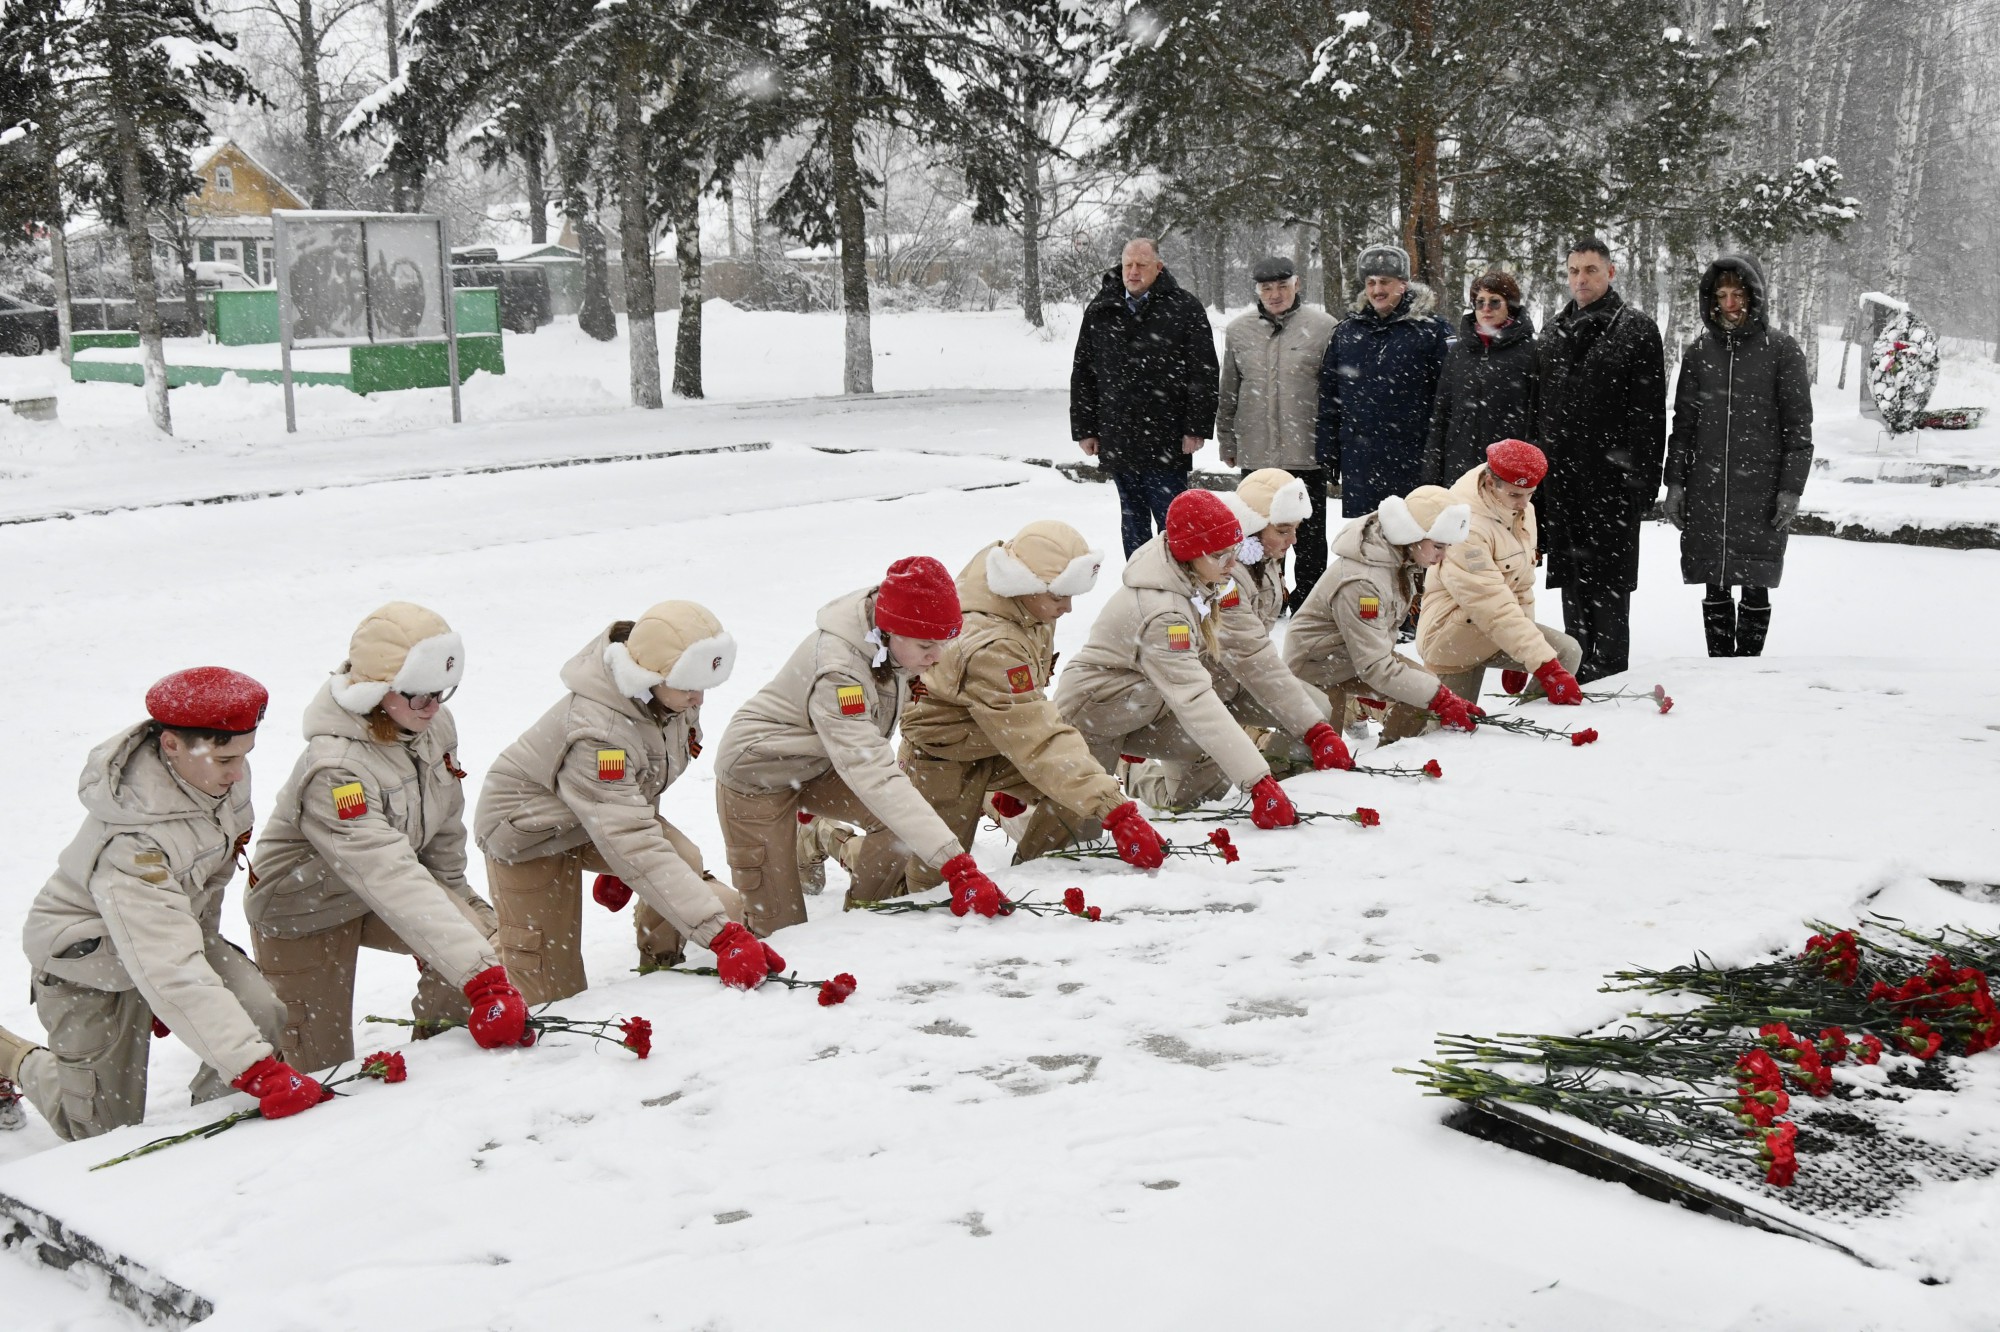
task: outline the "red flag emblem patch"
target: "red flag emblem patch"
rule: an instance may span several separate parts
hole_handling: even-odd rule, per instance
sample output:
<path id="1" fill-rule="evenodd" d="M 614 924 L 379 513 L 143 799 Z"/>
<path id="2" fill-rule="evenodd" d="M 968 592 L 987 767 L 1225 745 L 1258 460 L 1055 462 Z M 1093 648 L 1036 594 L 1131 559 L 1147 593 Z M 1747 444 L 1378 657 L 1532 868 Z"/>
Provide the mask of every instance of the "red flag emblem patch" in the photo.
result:
<path id="1" fill-rule="evenodd" d="M 1005 674 L 1012 693 L 1017 694 L 1032 692 L 1036 687 L 1031 669 L 1028 665 L 1023 664 L 1009 668 Z"/>

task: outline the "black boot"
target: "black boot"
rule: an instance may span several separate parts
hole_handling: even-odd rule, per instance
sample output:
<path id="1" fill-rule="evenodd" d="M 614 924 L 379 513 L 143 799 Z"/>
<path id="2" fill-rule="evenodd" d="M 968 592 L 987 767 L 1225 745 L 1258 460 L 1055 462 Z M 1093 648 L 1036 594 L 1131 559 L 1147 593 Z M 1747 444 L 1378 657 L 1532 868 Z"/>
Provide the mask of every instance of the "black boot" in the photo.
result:
<path id="1" fill-rule="evenodd" d="M 1756 657 L 1761 656 L 1770 625 L 1771 609 L 1770 605 L 1754 606 L 1745 604 L 1738 610 L 1735 655 L 1745 657 Z"/>
<path id="2" fill-rule="evenodd" d="M 1721 598 L 1705 597 L 1702 604 L 1708 655 L 1712 657 L 1729 657 L 1737 655 L 1737 612 L 1734 599 L 1725 593 Z M 1768 608 L 1764 613 L 1768 625 Z"/>

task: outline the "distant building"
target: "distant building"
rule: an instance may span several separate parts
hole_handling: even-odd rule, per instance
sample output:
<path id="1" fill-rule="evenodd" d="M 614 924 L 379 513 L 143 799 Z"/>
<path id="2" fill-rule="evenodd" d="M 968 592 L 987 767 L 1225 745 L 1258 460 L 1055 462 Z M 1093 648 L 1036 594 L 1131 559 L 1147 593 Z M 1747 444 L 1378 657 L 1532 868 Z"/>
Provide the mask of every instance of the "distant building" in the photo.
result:
<path id="1" fill-rule="evenodd" d="M 168 222 L 156 219 L 148 226 L 154 242 L 155 266 L 167 288 L 174 288 L 182 263 L 181 247 L 184 241 L 193 249 L 189 261 L 236 264 L 256 286 L 270 286 L 275 280 L 273 209 L 304 209 L 308 206 L 300 195 L 232 139 L 208 143 L 193 154 L 192 165 L 200 189 L 184 198 L 180 217 Z M 90 224 L 70 234 L 71 245 L 112 236 L 101 224 Z"/>

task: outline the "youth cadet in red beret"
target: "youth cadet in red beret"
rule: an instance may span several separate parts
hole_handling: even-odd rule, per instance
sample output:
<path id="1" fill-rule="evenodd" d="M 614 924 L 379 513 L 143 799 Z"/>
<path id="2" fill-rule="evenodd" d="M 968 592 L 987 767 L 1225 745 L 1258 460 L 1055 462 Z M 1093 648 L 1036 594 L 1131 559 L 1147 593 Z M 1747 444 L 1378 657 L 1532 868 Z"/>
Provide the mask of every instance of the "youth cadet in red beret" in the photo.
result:
<path id="1" fill-rule="evenodd" d="M 197 1104 L 239 1089 L 257 1098 L 265 1118 L 281 1118 L 330 1099 L 330 1093 L 274 1056 L 287 1011 L 253 963 L 219 933 L 223 894 L 251 837 L 252 811 L 248 761 L 268 699 L 265 687 L 244 674 L 218 667 L 200 667 L 173 674 L 155 684 L 146 696 L 148 717 L 93 750 L 78 785 L 88 816 L 31 907 L 23 937 L 37 1010 L 49 1037 L 45 1049 L 0 1028 L 0 1127 L 21 1127 L 18 1103 L 23 1092 L 62 1138 L 75 1141 L 143 1120 L 150 1038 L 175 1035 L 204 1061 L 190 1091 Z"/>

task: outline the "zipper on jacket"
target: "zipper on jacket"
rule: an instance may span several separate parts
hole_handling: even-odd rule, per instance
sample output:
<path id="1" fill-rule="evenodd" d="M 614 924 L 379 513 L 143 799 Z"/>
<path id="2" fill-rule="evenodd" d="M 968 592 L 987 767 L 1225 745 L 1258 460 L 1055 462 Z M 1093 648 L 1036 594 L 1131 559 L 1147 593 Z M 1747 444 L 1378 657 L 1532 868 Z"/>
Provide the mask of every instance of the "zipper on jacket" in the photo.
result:
<path id="1" fill-rule="evenodd" d="M 1732 427 L 1734 343 L 1728 340 L 1725 344 L 1727 356 L 1725 390 L 1725 434 L 1723 459 L 1722 518 L 1721 542 L 1719 551 L 1718 584 L 1726 589 L 1729 585 L 1726 576 L 1730 526 L 1730 515 L 1729 511 L 1731 432 Z"/>

